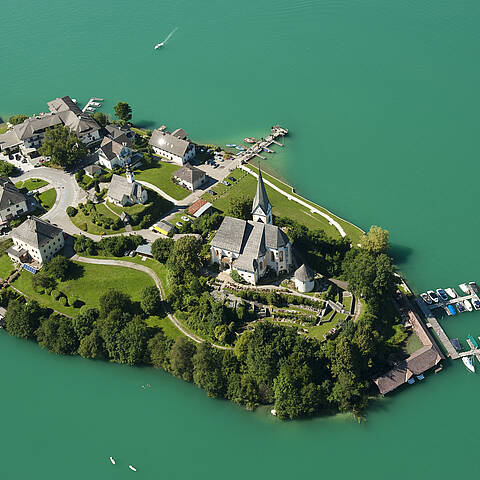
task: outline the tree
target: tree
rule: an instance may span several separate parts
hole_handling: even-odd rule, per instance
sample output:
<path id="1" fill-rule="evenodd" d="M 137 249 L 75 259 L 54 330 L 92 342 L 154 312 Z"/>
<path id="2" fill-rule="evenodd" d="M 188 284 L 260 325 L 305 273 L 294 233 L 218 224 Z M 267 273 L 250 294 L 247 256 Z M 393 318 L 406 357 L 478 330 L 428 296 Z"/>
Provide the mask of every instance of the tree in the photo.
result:
<path id="1" fill-rule="evenodd" d="M 102 337 L 98 328 L 95 328 L 91 333 L 81 339 L 80 344 L 78 349 L 78 353 L 84 358 L 94 359 L 101 358 L 105 356 L 104 346 L 104 342 Z"/>
<path id="2" fill-rule="evenodd" d="M 120 333 L 117 340 L 119 353 L 118 362 L 133 365 L 145 363 L 147 357 L 147 344 L 150 337 L 150 330 L 140 318 L 134 318 L 133 320 L 127 323 Z"/>
<path id="3" fill-rule="evenodd" d="M 168 269 L 172 279 L 178 283 L 184 283 L 188 274 L 195 275 L 199 274 L 201 266 L 200 251 L 201 253 L 201 243 L 195 238 L 188 235 L 177 240 L 167 262 L 167 269 Z"/>
<path id="4" fill-rule="evenodd" d="M 94 120 L 102 127 L 104 127 L 108 124 L 110 119 L 109 118 L 105 113 L 101 112 L 96 112 L 91 115 Z"/>
<path id="5" fill-rule="evenodd" d="M 72 323 L 69 319 L 63 318 L 58 315 L 53 315 L 42 322 L 36 333 L 38 342 L 41 347 L 49 350 L 57 354 L 68 355 L 76 353 L 79 343 L 73 327 Z"/>
<path id="6" fill-rule="evenodd" d="M 219 397 L 223 395 L 225 387 L 225 381 L 222 372 L 220 353 L 214 350 L 212 346 L 206 342 L 204 342 L 198 345 L 197 350 L 193 358 L 193 364 L 194 368 L 193 373 L 193 379 L 196 385 L 201 388 L 204 389 L 209 397 Z"/>
<path id="7" fill-rule="evenodd" d="M 189 382 L 192 381 L 193 375 L 193 367 L 192 358 L 196 350 L 195 344 L 190 340 L 183 336 L 179 336 L 176 340 L 172 347 L 170 354 L 170 358 L 171 370 L 173 374 Z"/>
<path id="8" fill-rule="evenodd" d="M 163 332 L 158 332 L 154 337 L 149 340 L 148 345 L 148 349 L 150 357 L 150 361 L 152 365 L 156 368 L 162 368 L 165 370 L 169 370 L 170 366 L 170 352 L 172 345 L 172 341 L 165 336 Z"/>
<path id="9" fill-rule="evenodd" d="M 159 291 L 156 286 L 152 286 L 148 287 L 145 287 L 142 292 L 141 303 L 141 307 L 146 315 L 153 315 L 158 313 L 160 309 L 162 299 Z"/>
<path id="10" fill-rule="evenodd" d="M 80 340 L 87 336 L 93 331 L 95 322 L 98 318 L 99 313 L 96 308 L 92 308 L 84 307 L 79 315 L 73 319 L 73 325 L 75 332 L 77 336 Z"/>
<path id="11" fill-rule="evenodd" d="M 100 297 L 99 301 L 100 309 L 100 316 L 105 319 L 112 311 L 117 310 L 121 312 L 130 312 L 132 308 L 132 303 L 129 295 L 123 292 L 114 289 L 110 289 Z"/>
<path id="12" fill-rule="evenodd" d="M 23 114 L 18 114 L 10 117 L 8 121 L 9 121 L 9 123 L 13 125 L 17 125 L 23 123 L 26 119 L 30 118 L 29 117 Z"/>
<path id="13" fill-rule="evenodd" d="M 252 199 L 242 194 L 236 196 L 231 197 L 229 201 L 228 214 L 233 217 L 239 218 L 245 220 L 251 220 Z"/>
<path id="14" fill-rule="evenodd" d="M 41 271 L 31 277 L 33 288 L 35 289 L 39 289 L 50 290 L 56 287 L 56 281 L 51 275 L 44 271 Z"/>
<path id="15" fill-rule="evenodd" d="M 35 332 L 40 325 L 40 321 L 43 315 L 43 312 L 38 303 L 34 301 L 32 301 L 26 304 L 21 304 L 19 301 L 11 300 L 8 305 L 7 312 L 5 316 L 5 321 L 6 329 L 10 335 L 13 335 L 25 339 L 31 339 L 35 338 Z"/>
<path id="16" fill-rule="evenodd" d="M 41 155 L 50 156 L 53 163 L 68 170 L 74 167 L 80 159 L 86 155 L 87 149 L 84 143 L 73 133 L 66 127 L 62 125 L 57 125 L 52 128 L 48 129 L 45 133 L 42 145 L 38 150 Z"/>
<path id="17" fill-rule="evenodd" d="M 61 255 L 57 255 L 47 262 L 44 268 L 44 272 L 52 277 L 61 281 L 67 280 L 70 276 L 72 272 L 73 268 L 73 262 L 65 257 Z"/>
<path id="18" fill-rule="evenodd" d="M 0 176 L 3 177 L 9 177 L 16 173 L 16 167 L 12 164 L 8 162 L 1 160 L 0 161 Z"/>
<path id="19" fill-rule="evenodd" d="M 105 344 L 105 348 L 108 353 L 108 358 L 114 361 L 120 361 L 120 358 L 123 353 L 119 347 L 119 343 L 118 341 L 120 334 L 124 328 L 131 319 L 131 315 L 130 314 L 119 309 L 113 309 L 106 316 L 97 321 L 100 332 Z"/>
<path id="20" fill-rule="evenodd" d="M 118 102 L 116 106 L 114 107 L 115 115 L 121 122 L 125 123 L 132 119 L 132 110 L 129 104 L 125 102 Z"/>
<path id="21" fill-rule="evenodd" d="M 169 238 L 158 238 L 153 242 L 152 247 L 152 254 L 155 260 L 161 263 L 166 263 L 174 247 L 174 243 L 173 239 Z"/>
<path id="22" fill-rule="evenodd" d="M 389 232 L 385 230 L 378 226 L 373 225 L 367 234 L 363 234 L 360 240 L 360 243 L 364 249 L 374 253 L 386 253 L 389 248 Z"/>

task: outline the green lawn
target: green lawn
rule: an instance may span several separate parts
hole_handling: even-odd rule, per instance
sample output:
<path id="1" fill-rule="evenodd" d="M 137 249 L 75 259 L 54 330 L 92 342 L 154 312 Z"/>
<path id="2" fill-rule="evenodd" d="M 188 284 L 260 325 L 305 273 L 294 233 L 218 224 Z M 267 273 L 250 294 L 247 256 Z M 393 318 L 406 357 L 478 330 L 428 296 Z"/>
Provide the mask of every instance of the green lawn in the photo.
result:
<path id="1" fill-rule="evenodd" d="M 78 213 L 74 217 L 70 217 L 71 222 L 80 229 L 87 232 L 98 235 L 121 233 L 126 230 L 123 228 L 116 230 L 102 226 L 97 225 L 93 223 L 93 214 L 87 215 L 82 211 L 78 208 Z M 98 215 L 102 215 L 116 220 L 118 216 L 107 208 L 104 204 L 97 204 L 93 206 L 95 210 Z"/>
<path id="2" fill-rule="evenodd" d="M 4 280 L 15 270 L 12 260 L 9 258 L 7 254 L 4 254 L 0 256 L 0 277 L 3 281 Z"/>
<path id="3" fill-rule="evenodd" d="M 26 191 L 36 190 L 45 186 L 49 184 L 50 183 L 46 181 L 41 179 L 36 178 L 32 178 L 24 181 L 24 182 L 20 181 L 14 184 L 19 189 L 23 189 Z"/>
<path id="4" fill-rule="evenodd" d="M 54 206 L 56 199 L 56 190 L 55 188 L 51 188 L 43 192 L 38 195 L 38 198 L 43 208 L 47 209 L 48 210 Z"/>
<path id="5" fill-rule="evenodd" d="M 8 128 L 8 127 L 6 123 L 2 123 L 1 125 L 0 123 L 0 134 L 3 134 L 7 132 Z"/>
<path id="6" fill-rule="evenodd" d="M 167 194 L 177 200 L 181 200 L 188 196 L 191 192 L 187 189 L 176 184 L 171 180 L 173 173 L 181 167 L 177 165 L 159 161 L 156 167 L 143 169 L 143 168 L 134 171 L 135 177 L 138 180 L 148 182 L 156 186 Z"/>
<path id="7" fill-rule="evenodd" d="M 145 287 L 154 285 L 153 279 L 145 273 L 124 267 L 84 264 L 80 262 L 75 262 L 83 272 L 80 278 L 59 283 L 55 289 L 63 293 L 68 297 L 76 296 L 88 305 L 93 307 L 98 306 L 98 301 L 101 295 L 109 289 L 114 288 L 128 293 L 134 301 L 139 301 L 141 296 L 141 292 Z M 44 294 L 38 294 L 32 287 L 32 276 L 29 272 L 23 271 L 13 285 L 27 296 L 35 299 L 42 305 L 59 311 L 68 315 L 74 316 L 79 313 L 79 309 L 68 306 L 63 306 L 60 302 L 53 299 L 50 295 Z"/>
<path id="8" fill-rule="evenodd" d="M 306 208 L 293 201 L 289 200 L 284 196 L 267 185 L 266 190 L 273 208 L 273 214 L 276 216 L 288 217 L 301 223 L 312 229 L 321 229 L 334 238 L 340 238 L 338 230 L 325 219 L 319 215 L 313 214 Z M 224 212 L 228 211 L 229 199 L 233 196 L 237 196 L 243 194 L 248 196 L 253 199 L 256 193 L 257 179 L 252 175 L 248 174 L 240 180 L 229 187 L 220 184 L 213 189 L 219 194 L 216 196 L 206 193 L 201 197 L 208 201 L 212 202 L 214 207 Z"/>
<path id="9" fill-rule="evenodd" d="M 422 348 L 423 344 L 422 343 L 416 334 L 412 332 L 408 337 L 405 343 L 404 350 L 409 355 L 413 353 L 419 349 Z"/>

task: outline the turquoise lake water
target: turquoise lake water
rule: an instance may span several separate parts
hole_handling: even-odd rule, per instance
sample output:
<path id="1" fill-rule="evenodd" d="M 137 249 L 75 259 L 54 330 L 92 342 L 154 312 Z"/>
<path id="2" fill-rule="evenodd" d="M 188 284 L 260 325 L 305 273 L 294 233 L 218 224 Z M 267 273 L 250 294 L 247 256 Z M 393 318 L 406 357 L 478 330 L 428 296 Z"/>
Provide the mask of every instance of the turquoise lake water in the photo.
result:
<path id="1" fill-rule="evenodd" d="M 104 97 L 106 112 L 120 99 L 133 105 L 134 120 L 147 126 L 183 127 L 196 141 L 234 143 L 246 136 L 263 136 L 270 125 L 280 123 L 291 130 L 284 149 L 271 156 L 270 165 L 300 193 L 364 228 L 376 223 L 390 230 L 398 266 L 414 289 L 445 287 L 480 278 L 480 263 L 476 249 L 480 226 L 476 209 L 480 169 L 478 124 L 480 71 L 478 59 L 480 4 L 474 1 L 310 0 L 219 1 L 115 1 L 27 0 L 2 4 L 0 115 L 46 111 L 46 101 L 67 94 L 85 103 L 91 96 Z M 229 403 L 209 399 L 195 387 L 160 372 L 50 355 L 33 345 L 0 334 L 2 441 L 0 452 L 0 479 L 83 479 L 127 478 L 129 462 L 138 467 L 137 478 L 199 479 L 328 476 L 374 479 L 435 476 L 440 479 L 471 472 L 476 454 L 475 417 L 479 380 L 458 363 L 394 396 L 377 402 L 368 412 L 366 424 L 359 425 L 349 416 L 285 423 L 277 422 L 263 411 L 249 413 Z M 474 313 L 443 322 L 449 335 L 480 335 L 480 315 Z M 178 30 L 160 52 L 152 48 L 177 26 Z M 116 467 L 107 462 L 110 454 L 118 459 Z M 139 388 L 149 382 L 152 389 Z"/>

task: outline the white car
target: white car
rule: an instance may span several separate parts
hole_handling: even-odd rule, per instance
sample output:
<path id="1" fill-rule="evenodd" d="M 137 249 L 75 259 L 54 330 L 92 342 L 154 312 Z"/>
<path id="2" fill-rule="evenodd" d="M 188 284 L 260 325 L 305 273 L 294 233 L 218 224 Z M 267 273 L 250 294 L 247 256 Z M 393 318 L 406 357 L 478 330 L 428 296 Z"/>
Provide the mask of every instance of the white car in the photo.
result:
<path id="1" fill-rule="evenodd" d="M 183 220 L 185 222 L 190 222 L 191 220 L 189 217 L 185 216 L 181 216 L 181 220 Z"/>
<path id="2" fill-rule="evenodd" d="M 184 226 L 183 225 L 182 223 L 178 221 L 177 223 L 176 221 L 176 226 L 180 228 Z"/>

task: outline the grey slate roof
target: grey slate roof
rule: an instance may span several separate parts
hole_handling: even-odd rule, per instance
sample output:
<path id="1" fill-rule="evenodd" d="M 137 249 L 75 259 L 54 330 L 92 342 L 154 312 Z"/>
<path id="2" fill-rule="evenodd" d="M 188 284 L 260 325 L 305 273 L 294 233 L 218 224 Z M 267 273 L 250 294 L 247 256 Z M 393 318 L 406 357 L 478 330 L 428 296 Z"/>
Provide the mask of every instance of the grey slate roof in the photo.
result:
<path id="1" fill-rule="evenodd" d="M 441 358 L 437 351 L 433 347 L 429 346 L 425 346 L 415 352 L 406 359 L 408 369 L 412 371 L 413 374 L 418 375 L 424 372 L 437 365 L 441 360 Z"/>
<path id="2" fill-rule="evenodd" d="M 271 205 L 267 195 L 263 180 L 262 174 L 259 168 L 257 187 L 256 195 L 255 196 L 252 207 L 252 214 L 259 206 L 266 215 L 271 207 Z"/>
<path id="3" fill-rule="evenodd" d="M 180 157 L 184 156 L 190 144 L 191 143 L 183 139 L 177 137 L 169 133 L 161 131 L 157 129 L 153 131 L 153 132 L 151 137 L 149 141 L 149 145 L 159 148 L 167 152 L 175 155 Z"/>
<path id="4" fill-rule="evenodd" d="M 115 125 L 108 125 L 104 128 L 109 132 L 109 137 L 115 140 L 116 139 L 121 136 L 124 135 L 131 141 L 131 139 L 136 135 L 132 131 L 126 128 L 121 128 Z"/>
<path id="5" fill-rule="evenodd" d="M 215 236 L 211 241 L 211 245 L 215 247 L 231 251 L 239 254 L 242 250 L 243 240 L 247 222 L 243 220 L 227 216 L 226 216 L 223 221 Z"/>
<path id="6" fill-rule="evenodd" d="M 117 201 L 121 202 L 124 196 L 130 197 L 132 190 L 133 184 L 129 183 L 127 179 L 117 174 L 113 174 L 112 176 L 110 185 L 107 194 L 107 196 Z"/>
<path id="7" fill-rule="evenodd" d="M 272 248 L 277 249 L 286 246 L 289 242 L 289 238 L 282 229 L 274 225 L 266 224 L 260 224 L 264 225 L 265 231 L 265 238 L 266 246 Z"/>
<path id="8" fill-rule="evenodd" d="M 12 237 L 24 242 L 28 245 L 35 248 L 39 248 L 63 231 L 59 228 L 34 216 L 32 216 L 26 220 L 20 225 L 12 230 Z"/>
<path id="9" fill-rule="evenodd" d="M 4 177 L 0 177 L 0 210 L 3 210 L 13 205 L 16 205 L 26 200 L 26 198 L 15 186 L 8 178 Z"/>
<path id="10" fill-rule="evenodd" d="M 25 140 L 30 138 L 39 134 L 43 134 L 47 128 L 62 124 L 62 121 L 57 114 L 48 114 L 47 115 L 43 115 L 26 119 L 23 123 L 14 126 L 13 129 L 15 133 L 20 140 Z"/>
<path id="11" fill-rule="evenodd" d="M 49 109 L 52 113 L 57 113 L 70 110 L 78 115 L 82 114 L 81 110 L 73 101 L 68 95 L 63 97 L 59 97 L 54 100 L 47 102 Z"/>
<path id="12" fill-rule="evenodd" d="M 84 171 L 89 174 L 92 175 L 96 175 L 101 174 L 102 170 L 98 165 L 90 165 L 86 167 L 85 167 Z"/>
<path id="13" fill-rule="evenodd" d="M 174 172 L 173 176 L 181 180 L 189 183 L 193 185 L 195 183 L 205 177 L 205 172 L 187 163 L 182 167 L 178 170 Z"/>
<path id="14" fill-rule="evenodd" d="M 238 269 L 253 273 L 256 271 L 257 267 L 257 260 L 248 255 L 242 254 L 233 262 L 233 268 Z"/>
<path id="15" fill-rule="evenodd" d="M 179 128 L 172 132 L 172 135 L 180 139 L 184 140 L 187 138 L 187 134 L 186 131 L 180 128 Z"/>
<path id="16" fill-rule="evenodd" d="M 112 160 L 114 158 L 121 155 L 120 154 L 124 147 L 131 149 L 132 144 L 129 138 L 123 133 L 114 139 L 108 137 L 104 137 L 101 143 L 100 148 L 101 150 L 108 160 Z"/>
<path id="17" fill-rule="evenodd" d="M 313 281 L 315 277 L 314 273 L 309 267 L 304 264 L 302 264 L 302 266 L 295 271 L 294 278 L 302 282 L 308 282 Z"/>
<path id="18" fill-rule="evenodd" d="M 18 146 L 22 143 L 22 140 L 17 136 L 16 131 L 12 129 L 3 134 L 0 134 L 0 151 L 4 149 L 11 148 Z"/>
<path id="19" fill-rule="evenodd" d="M 136 253 L 147 256 L 152 257 L 152 243 L 147 243 L 145 244 L 139 245 L 136 249 Z"/>
<path id="20" fill-rule="evenodd" d="M 78 114 L 74 111 L 62 111 L 57 114 L 61 120 L 63 124 L 67 127 L 80 138 L 85 135 L 99 130 L 101 128 L 94 119 L 87 114 L 83 113 Z"/>

